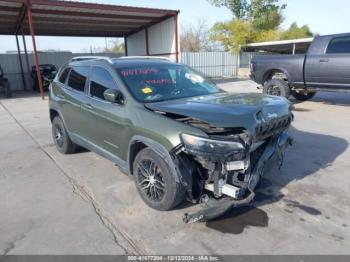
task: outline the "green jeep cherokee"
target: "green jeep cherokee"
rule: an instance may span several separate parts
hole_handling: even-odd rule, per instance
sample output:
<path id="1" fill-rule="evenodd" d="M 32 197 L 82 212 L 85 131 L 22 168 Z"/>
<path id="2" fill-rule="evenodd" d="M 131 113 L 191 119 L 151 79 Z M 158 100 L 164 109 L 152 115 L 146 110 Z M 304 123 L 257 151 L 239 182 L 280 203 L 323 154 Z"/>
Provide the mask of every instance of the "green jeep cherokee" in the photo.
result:
<path id="1" fill-rule="evenodd" d="M 177 206 L 186 199 L 192 203 L 202 203 L 204 208 L 192 214 L 185 214 L 184 222 L 206 221 L 222 214 L 232 207 L 249 203 L 254 197 L 254 190 L 268 163 L 281 162 L 284 149 L 293 142 L 287 132 L 292 121 L 291 105 L 285 98 L 255 94 L 229 94 L 220 89 L 193 69 L 165 58 L 139 57 L 128 57 L 116 59 L 94 57 L 73 59 L 61 68 L 51 85 L 49 102 L 53 139 L 58 150 L 65 154 L 73 153 L 80 146 L 95 152 L 114 162 L 127 174 L 134 179 L 138 192 L 146 204 L 157 210 L 168 210 Z"/>

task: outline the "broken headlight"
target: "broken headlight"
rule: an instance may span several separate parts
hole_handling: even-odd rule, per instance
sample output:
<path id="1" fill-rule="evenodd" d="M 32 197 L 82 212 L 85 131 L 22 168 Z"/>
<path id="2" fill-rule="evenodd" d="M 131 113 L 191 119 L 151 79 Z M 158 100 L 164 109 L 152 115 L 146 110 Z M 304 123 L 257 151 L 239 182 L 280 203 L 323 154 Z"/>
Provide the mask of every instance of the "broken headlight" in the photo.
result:
<path id="1" fill-rule="evenodd" d="M 213 156 L 218 156 L 229 155 L 234 152 L 239 151 L 245 151 L 245 146 L 239 141 L 229 141 L 217 140 L 195 136 L 187 134 L 181 134 L 180 137 L 181 141 L 188 152 L 196 155 Z"/>

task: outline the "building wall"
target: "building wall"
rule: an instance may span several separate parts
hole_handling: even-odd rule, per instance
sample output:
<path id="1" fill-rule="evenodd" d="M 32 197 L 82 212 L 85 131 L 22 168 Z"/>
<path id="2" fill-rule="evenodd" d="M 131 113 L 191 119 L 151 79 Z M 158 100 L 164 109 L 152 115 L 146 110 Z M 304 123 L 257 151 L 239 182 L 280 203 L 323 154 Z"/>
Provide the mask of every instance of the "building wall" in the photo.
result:
<path id="1" fill-rule="evenodd" d="M 150 55 L 157 55 L 169 53 L 175 54 L 176 52 L 175 30 L 175 22 L 174 18 L 170 18 L 166 20 L 153 26 L 148 29 L 149 39 L 149 49 Z"/>
<path id="2" fill-rule="evenodd" d="M 171 58 L 175 60 L 176 58 L 176 48 L 175 19 L 172 17 L 168 19 L 159 23 L 148 28 L 148 41 L 149 53 L 148 55 L 159 56 L 159 55 L 164 56 Z M 147 55 L 147 51 L 146 46 L 146 29 L 127 37 L 127 47 L 129 56 L 134 56 Z"/>
<path id="3" fill-rule="evenodd" d="M 143 30 L 130 36 L 128 36 L 127 41 L 127 45 L 128 55 L 131 56 L 139 56 L 146 55 L 146 34 L 145 30 Z"/>

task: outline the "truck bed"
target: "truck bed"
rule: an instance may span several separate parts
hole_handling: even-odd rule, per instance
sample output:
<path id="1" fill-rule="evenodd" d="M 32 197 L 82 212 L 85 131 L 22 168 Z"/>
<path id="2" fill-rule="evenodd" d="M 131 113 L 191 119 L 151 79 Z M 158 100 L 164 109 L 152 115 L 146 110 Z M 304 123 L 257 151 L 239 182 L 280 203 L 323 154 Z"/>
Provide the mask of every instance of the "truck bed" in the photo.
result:
<path id="1" fill-rule="evenodd" d="M 271 73 L 273 73 L 277 71 L 281 71 L 283 73 L 287 76 L 289 82 L 296 85 L 304 83 L 303 78 L 303 71 L 304 65 L 305 55 L 259 55 L 253 57 L 252 62 L 252 73 L 251 78 L 256 82 L 260 84 L 264 84 L 264 83 Z"/>

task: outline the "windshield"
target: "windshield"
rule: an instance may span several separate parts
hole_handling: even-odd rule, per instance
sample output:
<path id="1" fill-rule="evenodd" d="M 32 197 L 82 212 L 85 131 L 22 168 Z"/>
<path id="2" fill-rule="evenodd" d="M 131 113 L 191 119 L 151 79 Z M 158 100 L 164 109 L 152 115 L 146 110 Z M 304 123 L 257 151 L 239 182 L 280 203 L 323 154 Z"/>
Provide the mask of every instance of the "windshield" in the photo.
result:
<path id="1" fill-rule="evenodd" d="M 197 96 L 206 95 L 221 92 L 221 90 L 212 83 L 188 67 L 181 65 L 174 65 L 162 64 L 160 65 L 155 65 L 125 68 L 121 68 L 117 69 L 120 76 L 135 98 L 139 101 L 147 103 L 148 102 L 162 101 Z"/>

